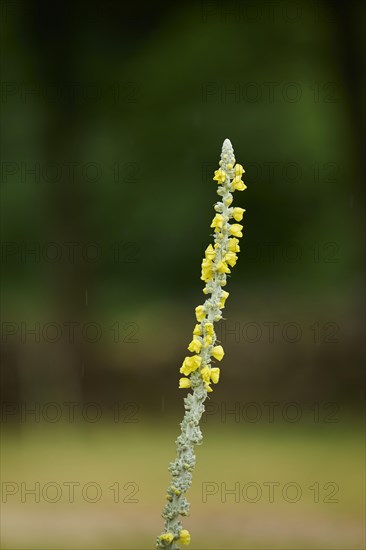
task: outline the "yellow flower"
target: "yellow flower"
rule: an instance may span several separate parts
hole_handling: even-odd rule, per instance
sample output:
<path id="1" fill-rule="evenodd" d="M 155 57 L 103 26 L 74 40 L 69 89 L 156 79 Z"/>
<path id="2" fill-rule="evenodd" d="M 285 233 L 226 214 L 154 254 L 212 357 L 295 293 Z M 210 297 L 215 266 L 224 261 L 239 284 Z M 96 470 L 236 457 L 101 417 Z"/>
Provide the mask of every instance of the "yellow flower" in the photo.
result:
<path id="1" fill-rule="evenodd" d="M 204 319 L 205 319 L 206 315 L 203 304 L 198 306 L 195 309 L 195 310 L 197 321 L 200 322 Z"/>
<path id="2" fill-rule="evenodd" d="M 205 255 L 206 259 L 209 260 L 214 260 L 216 254 L 214 249 L 212 245 L 211 244 L 206 248 Z"/>
<path id="3" fill-rule="evenodd" d="M 202 378 L 204 382 L 209 383 L 211 378 L 210 375 L 210 368 L 207 366 L 205 366 L 200 372 Z"/>
<path id="4" fill-rule="evenodd" d="M 201 272 L 201 276 L 200 279 L 206 283 L 212 280 L 213 280 L 213 274 L 211 266 L 210 267 L 206 267 L 202 268 Z"/>
<path id="5" fill-rule="evenodd" d="M 242 237 L 243 235 L 242 231 L 243 227 L 241 224 L 232 224 L 230 227 L 230 233 L 235 237 Z"/>
<path id="6" fill-rule="evenodd" d="M 207 392 L 212 392 L 213 390 L 210 385 L 209 383 L 205 383 L 204 385 L 204 389 L 205 388 Z"/>
<path id="7" fill-rule="evenodd" d="M 232 267 L 234 267 L 237 261 L 237 255 L 233 252 L 229 251 L 231 252 L 226 253 L 225 257 L 225 261 Z"/>
<path id="8" fill-rule="evenodd" d="M 213 278 L 212 271 L 203 271 L 201 275 L 201 280 L 205 282 L 209 282 L 209 281 L 213 280 Z"/>
<path id="9" fill-rule="evenodd" d="M 226 291 L 222 291 L 220 299 L 218 304 L 220 309 L 223 309 L 225 306 L 226 299 L 228 298 L 229 294 L 230 293 Z"/>
<path id="10" fill-rule="evenodd" d="M 219 273 L 230 273 L 230 270 L 227 265 L 224 261 L 222 261 L 217 264 L 216 269 Z"/>
<path id="11" fill-rule="evenodd" d="M 240 252 L 239 241 L 237 238 L 230 238 L 228 241 L 228 250 L 232 252 Z"/>
<path id="12" fill-rule="evenodd" d="M 240 176 L 235 176 L 232 182 L 232 186 L 233 190 L 244 191 L 247 187 L 241 179 Z"/>
<path id="13" fill-rule="evenodd" d="M 193 338 L 188 347 L 188 350 L 195 353 L 199 353 L 201 351 L 202 345 L 201 341 L 197 338 Z"/>
<path id="14" fill-rule="evenodd" d="M 214 384 L 217 384 L 219 380 L 220 374 L 220 369 L 218 368 L 212 368 L 211 371 L 210 376 L 211 374 L 211 379 Z"/>
<path id="15" fill-rule="evenodd" d="M 193 331 L 193 335 L 199 336 L 202 335 L 202 326 L 200 324 L 196 324 L 194 329 Z"/>
<path id="16" fill-rule="evenodd" d="M 224 170 L 220 168 L 221 169 L 216 170 L 214 174 L 213 180 L 217 181 L 219 183 L 224 183 L 226 179 L 226 174 Z"/>
<path id="17" fill-rule="evenodd" d="M 224 355 L 224 350 L 222 346 L 220 345 L 218 345 L 213 348 L 211 353 L 213 357 L 219 361 L 221 361 Z"/>
<path id="18" fill-rule="evenodd" d="M 184 545 L 189 545 L 191 540 L 191 537 L 189 531 L 185 529 L 184 529 L 179 532 L 179 537 L 178 542 Z"/>
<path id="19" fill-rule="evenodd" d="M 220 228 L 222 228 L 224 220 L 224 218 L 222 214 L 216 214 L 212 222 L 210 227 L 213 228 L 218 232 Z"/>
<path id="20" fill-rule="evenodd" d="M 159 537 L 162 541 L 166 541 L 169 544 L 173 541 L 174 537 L 174 535 L 173 534 L 169 532 L 170 533 L 163 534 Z"/>
<path id="21" fill-rule="evenodd" d="M 204 259 L 202 262 L 201 276 L 201 280 L 205 281 L 206 282 L 213 279 L 213 273 L 212 269 L 213 265 L 211 260 Z"/>
<path id="22" fill-rule="evenodd" d="M 214 333 L 214 328 L 213 323 L 209 322 L 206 322 L 204 326 L 204 329 L 207 335 L 208 334 L 213 335 Z"/>
<path id="23" fill-rule="evenodd" d="M 242 165 L 238 164 L 236 164 L 234 168 L 235 174 L 235 176 L 241 176 L 245 171 Z"/>
<path id="24" fill-rule="evenodd" d="M 232 204 L 233 200 L 233 198 L 231 194 L 226 200 L 225 198 L 225 202 L 226 206 L 230 206 Z"/>
<path id="25" fill-rule="evenodd" d="M 182 389 L 187 389 L 191 387 L 191 382 L 189 378 L 180 378 L 179 381 L 179 388 Z"/>
<path id="26" fill-rule="evenodd" d="M 189 375 L 200 367 L 202 360 L 202 358 L 197 355 L 193 355 L 195 356 L 187 357 L 185 358 L 182 365 L 180 369 L 180 373 L 186 375 L 184 376 L 189 376 Z"/>
<path id="27" fill-rule="evenodd" d="M 211 368 L 207 366 L 205 366 L 201 371 L 200 373 L 202 378 L 206 385 L 210 384 L 211 380 L 214 384 L 217 384 L 219 380 L 220 374 L 220 369 L 218 368 Z"/>
<path id="28" fill-rule="evenodd" d="M 243 215 L 245 211 L 245 209 L 238 207 L 234 207 L 233 212 L 233 216 L 235 220 L 239 222 L 240 221 L 243 219 Z"/>
<path id="29" fill-rule="evenodd" d="M 206 348 L 210 345 L 212 345 L 213 341 L 213 335 L 207 334 L 204 338 L 204 347 Z"/>

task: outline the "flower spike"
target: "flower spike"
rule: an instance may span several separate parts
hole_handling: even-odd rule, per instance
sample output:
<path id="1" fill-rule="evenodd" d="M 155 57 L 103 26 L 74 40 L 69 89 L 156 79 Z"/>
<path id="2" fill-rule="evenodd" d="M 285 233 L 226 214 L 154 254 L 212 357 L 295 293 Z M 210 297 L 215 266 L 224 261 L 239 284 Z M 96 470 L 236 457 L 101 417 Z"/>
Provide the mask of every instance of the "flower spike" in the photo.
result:
<path id="1" fill-rule="evenodd" d="M 170 463 L 169 470 L 173 478 L 166 494 L 167 503 L 162 515 L 165 520 L 164 532 L 157 537 L 156 549 L 178 550 L 181 545 L 188 545 L 191 538 L 190 534 L 182 525 L 179 516 L 187 516 L 189 512 L 189 504 L 185 496 L 192 482 L 192 473 L 196 461 L 194 447 L 202 442 L 202 435 L 199 425 L 204 409 L 204 403 L 209 393 L 213 391 L 211 383 L 218 384 L 220 376 L 220 368 L 211 366 L 212 360 L 221 361 L 224 356 L 224 349 L 217 341 L 213 324 L 222 318 L 222 310 L 229 295 L 222 287 L 226 286 L 227 276 L 235 265 L 237 260 L 237 254 L 240 250 L 239 238 L 243 236 L 243 227 L 240 223 L 231 223 L 232 218 L 235 222 L 242 221 L 245 210 L 239 207 L 231 207 L 234 190 L 242 191 L 247 188 L 242 179 L 245 170 L 242 165 L 236 163 L 233 149 L 229 139 L 224 140 L 219 167 L 215 172 L 213 179 L 218 184 L 217 193 L 222 199 L 214 205 L 215 215 L 211 224 L 215 241 L 207 247 L 202 264 L 201 279 L 206 283 L 203 292 L 207 297 L 204 303 L 196 307 L 195 312 L 197 323 L 193 331 L 193 338 L 187 349 L 194 354 L 185 358 L 179 372 L 185 376 L 179 380 L 179 388 L 191 390 L 184 399 L 185 413 L 181 426 L 181 432 L 176 441 L 177 453 L 175 461 Z"/>

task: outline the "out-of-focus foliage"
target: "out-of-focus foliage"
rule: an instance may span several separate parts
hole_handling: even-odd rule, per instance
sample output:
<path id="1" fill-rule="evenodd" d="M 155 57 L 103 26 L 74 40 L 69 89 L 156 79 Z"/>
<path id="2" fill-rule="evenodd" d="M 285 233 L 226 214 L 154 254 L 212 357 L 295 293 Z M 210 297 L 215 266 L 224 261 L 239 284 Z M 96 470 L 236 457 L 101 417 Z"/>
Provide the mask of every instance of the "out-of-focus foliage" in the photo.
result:
<path id="1" fill-rule="evenodd" d="M 95 368 L 103 380 L 112 364 L 127 376 L 127 366 L 151 364 L 158 379 L 181 359 L 193 319 L 193 306 L 200 302 L 200 263 L 203 250 L 209 240 L 209 227 L 216 198 L 212 174 L 223 139 L 229 136 L 239 159 L 246 167 L 247 191 L 240 196 L 240 205 L 247 209 L 241 258 L 230 284 L 236 308 L 231 310 L 242 324 L 253 320 L 254 311 L 262 322 L 295 321 L 305 326 L 334 321 L 342 332 L 342 354 L 327 346 L 318 362 L 338 371 L 331 385 L 346 393 L 355 391 L 360 380 L 351 364 L 358 364 L 357 349 L 360 327 L 359 295 L 362 264 L 360 241 L 363 190 L 361 174 L 361 3 L 321 2 L 281 2 L 270 9 L 268 2 L 206 2 L 190 4 L 99 2 L 48 3 L 38 1 L 4 3 L 3 31 L 5 48 L 2 93 L 2 119 L 4 140 L 2 182 L 2 234 L 4 317 L 7 321 L 104 321 L 107 328 L 117 320 L 138 325 L 140 345 L 119 347 L 104 343 L 76 351 L 90 362 L 100 357 Z M 286 380 L 293 366 L 287 341 L 274 360 L 262 359 L 259 369 L 283 365 Z M 237 347 L 233 355 L 240 363 L 249 348 Z M 303 343 L 311 356 L 315 345 Z M 259 356 L 249 345 L 253 361 Z M 65 373 L 66 388 L 71 376 Z"/>

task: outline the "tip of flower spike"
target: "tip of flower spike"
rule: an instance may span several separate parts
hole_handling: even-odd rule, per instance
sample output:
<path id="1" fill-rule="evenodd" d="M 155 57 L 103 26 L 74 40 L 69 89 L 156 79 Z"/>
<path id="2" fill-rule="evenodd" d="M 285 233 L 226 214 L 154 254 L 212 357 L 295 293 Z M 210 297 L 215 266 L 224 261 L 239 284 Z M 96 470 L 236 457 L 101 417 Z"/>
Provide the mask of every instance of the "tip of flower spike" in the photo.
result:
<path id="1" fill-rule="evenodd" d="M 230 170 L 235 163 L 235 159 L 233 147 L 230 140 L 226 138 L 223 143 L 222 147 L 221 158 L 222 163 L 221 165 L 226 171 L 227 167 L 231 165 L 231 166 Z"/>

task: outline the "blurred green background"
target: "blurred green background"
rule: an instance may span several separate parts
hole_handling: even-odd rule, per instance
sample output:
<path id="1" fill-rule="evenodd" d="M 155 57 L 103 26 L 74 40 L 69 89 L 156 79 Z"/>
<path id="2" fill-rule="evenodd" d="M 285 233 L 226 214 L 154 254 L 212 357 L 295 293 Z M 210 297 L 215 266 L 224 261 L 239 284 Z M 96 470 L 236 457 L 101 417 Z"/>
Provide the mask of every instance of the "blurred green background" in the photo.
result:
<path id="1" fill-rule="evenodd" d="M 184 524 L 192 533 L 192 548 L 202 549 L 362 549 L 364 545 L 363 255 L 363 53 L 364 9 L 361 2 L 291 1 L 207 1 L 191 3 L 92 1 L 57 2 L 8 0 L 2 3 L 1 121 L 2 125 L 1 203 L 2 317 L 1 428 L 2 549 L 62 548 L 150 549 L 163 525 L 160 517 L 183 406 L 183 393 L 177 389 L 178 373 L 194 323 L 194 308 L 201 302 L 200 257 L 211 238 L 209 228 L 216 196 L 212 179 L 224 138 L 231 138 L 238 161 L 245 166 L 247 191 L 235 195 L 235 204 L 247 208 L 241 256 L 229 282 L 230 297 L 218 333 L 226 352 L 220 384 L 210 398 L 203 424 L 204 438 L 190 495 L 191 515 Z"/>

